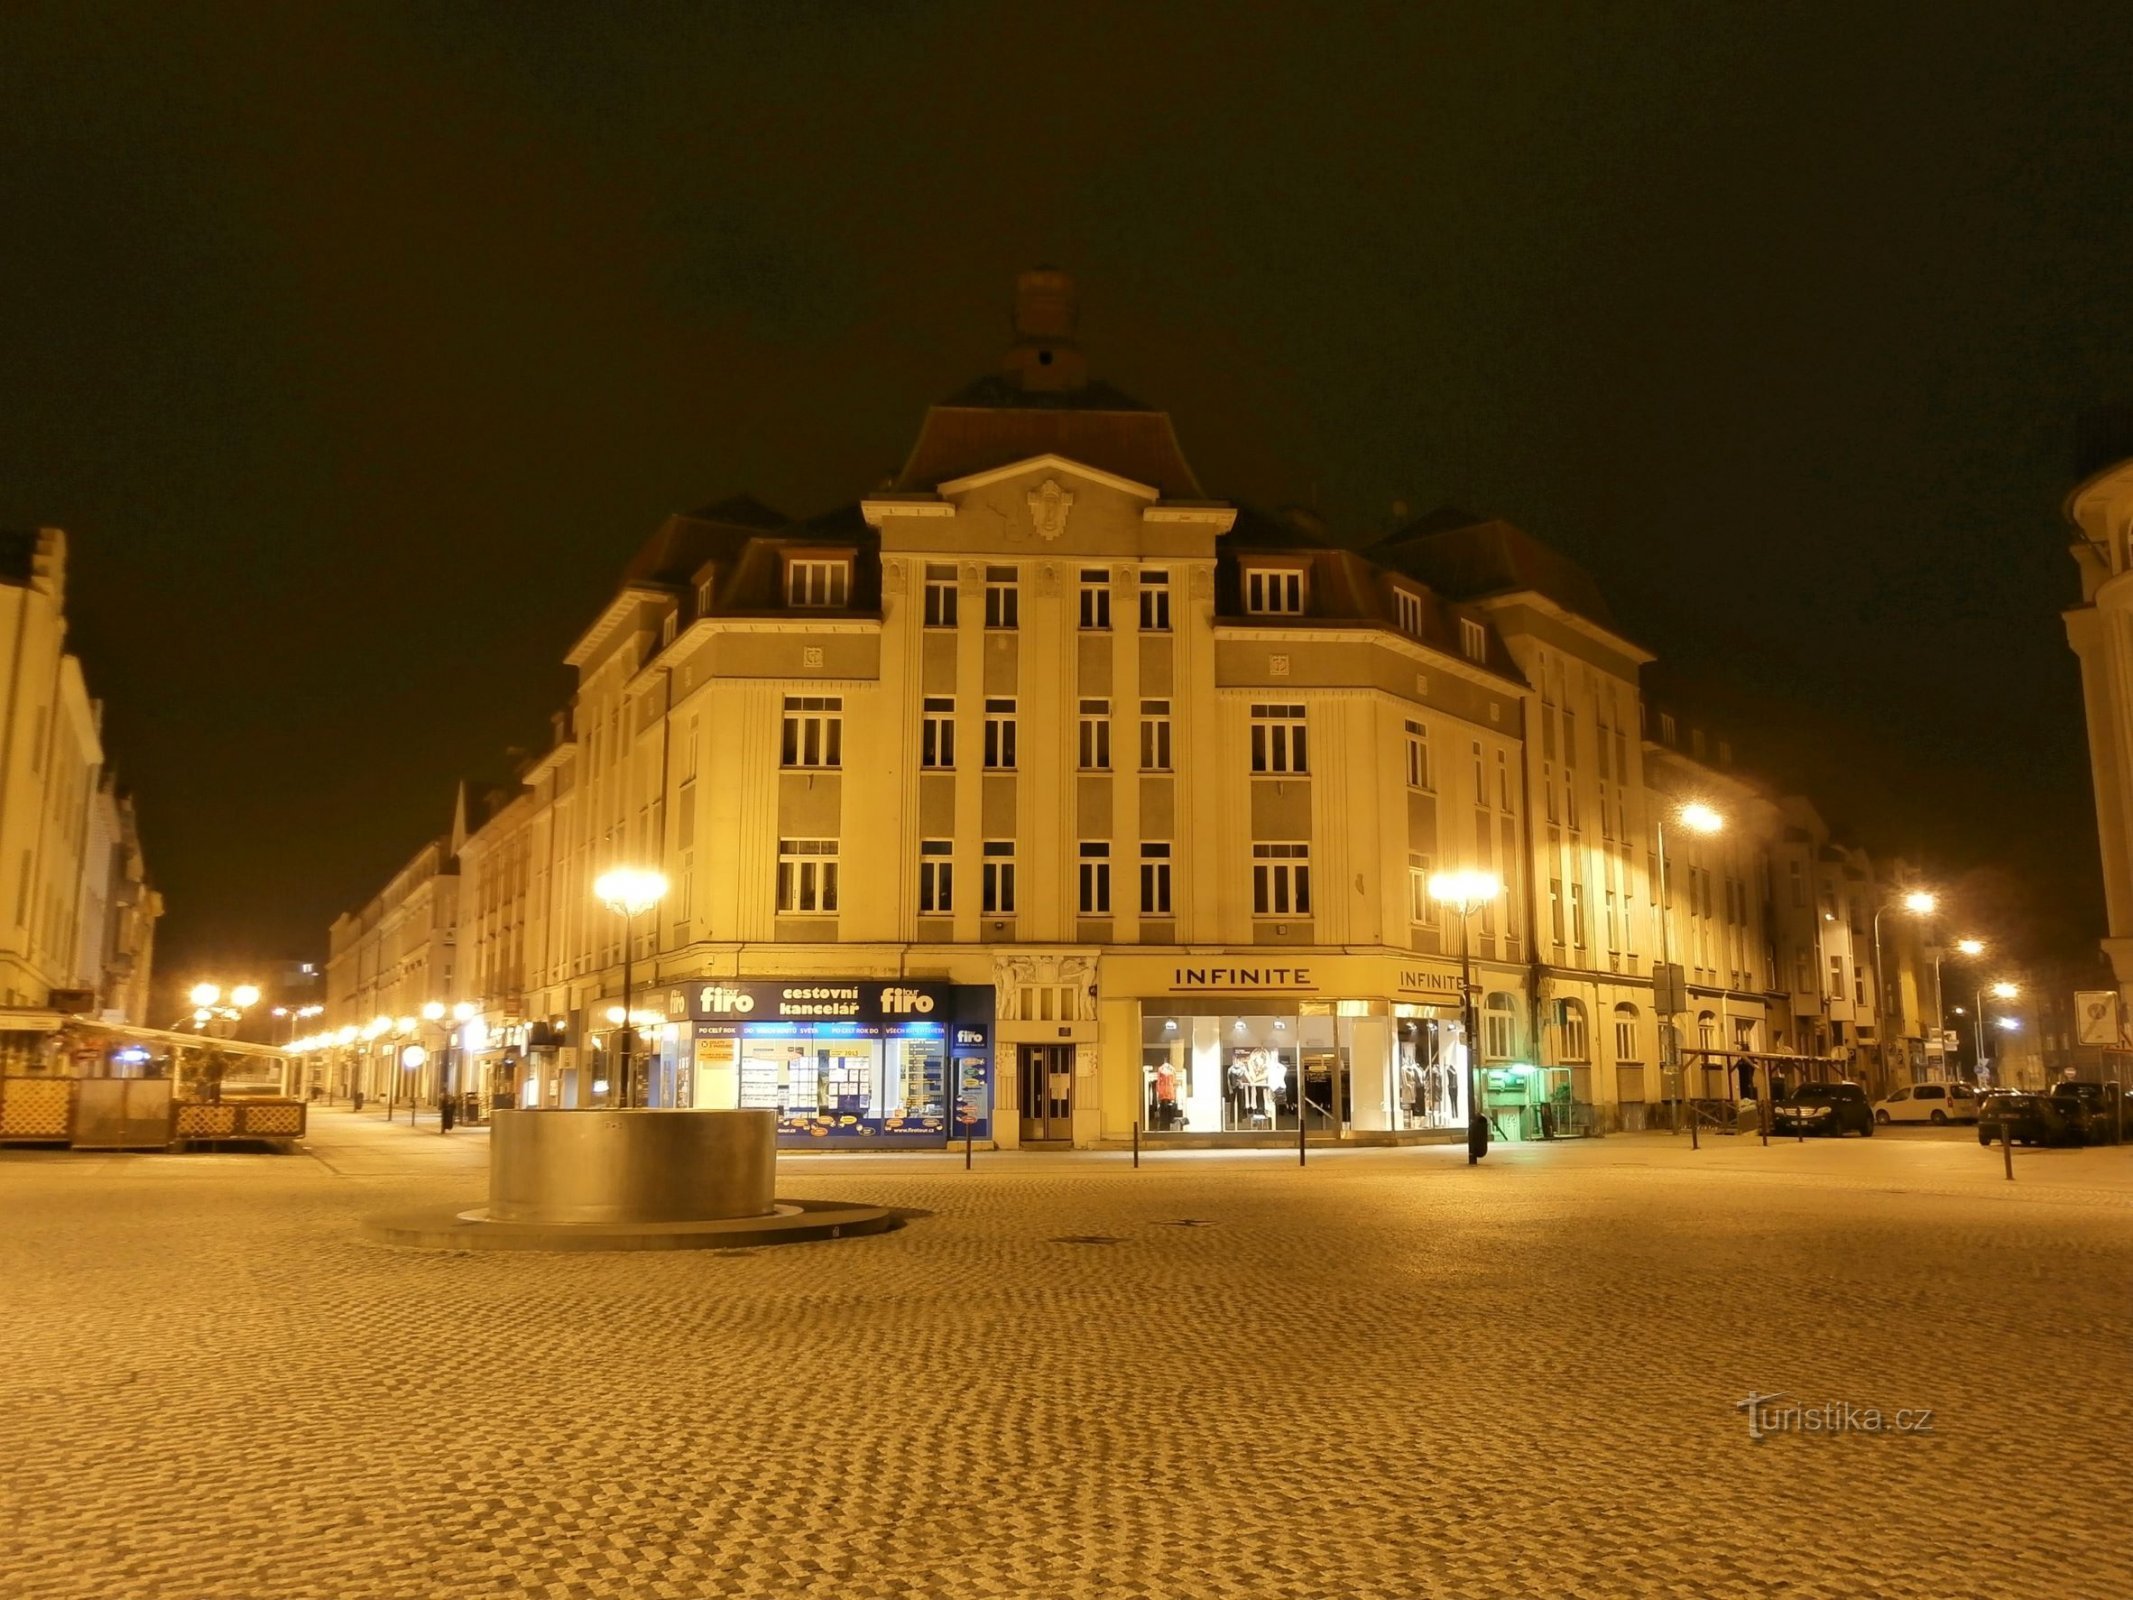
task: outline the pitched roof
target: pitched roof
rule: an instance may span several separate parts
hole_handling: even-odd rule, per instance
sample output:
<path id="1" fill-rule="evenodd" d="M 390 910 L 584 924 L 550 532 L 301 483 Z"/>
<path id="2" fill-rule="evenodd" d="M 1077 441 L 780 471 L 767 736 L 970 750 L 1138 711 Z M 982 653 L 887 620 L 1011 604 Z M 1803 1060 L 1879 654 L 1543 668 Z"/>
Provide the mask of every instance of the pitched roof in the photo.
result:
<path id="1" fill-rule="evenodd" d="M 1456 599 L 1472 599 L 1524 590 L 1536 592 L 1613 633 L 1619 629 L 1595 579 L 1574 561 L 1514 525 L 1499 519 L 1478 519 L 1452 508 L 1441 508 L 1378 541 L 1368 550 L 1371 558 L 1418 577 Z"/>
<path id="2" fill-rule="evenodd" d="M 1169 414 L 1148 408 L 1099 383 L 1062 391 L 1026 391 L 1001 378 L 983 378 L 945 403 L 929 407 L 914 448 L 892 487 L 899 492 L 929 492 L 942 483 L 1044 454 L 1057 454 L 1158 489 L 1165 499 L 1200 500 L 1206 496 L 1182 453 Z"/>

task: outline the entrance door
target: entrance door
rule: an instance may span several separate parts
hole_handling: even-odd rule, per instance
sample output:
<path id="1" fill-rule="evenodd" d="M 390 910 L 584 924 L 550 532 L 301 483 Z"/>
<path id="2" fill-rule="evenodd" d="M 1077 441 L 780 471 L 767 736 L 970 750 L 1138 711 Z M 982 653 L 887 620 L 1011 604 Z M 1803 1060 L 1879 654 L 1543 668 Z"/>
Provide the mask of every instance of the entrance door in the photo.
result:
<path id="1" fill-rule="evenodd" d="M 1073 1045 L 1023 1045 L 1019 1047 L 1019 1079 L 1021 1114 L 1021 1139 L 1023 1144 L 1070 1143 L 1072 1134 Z"/>

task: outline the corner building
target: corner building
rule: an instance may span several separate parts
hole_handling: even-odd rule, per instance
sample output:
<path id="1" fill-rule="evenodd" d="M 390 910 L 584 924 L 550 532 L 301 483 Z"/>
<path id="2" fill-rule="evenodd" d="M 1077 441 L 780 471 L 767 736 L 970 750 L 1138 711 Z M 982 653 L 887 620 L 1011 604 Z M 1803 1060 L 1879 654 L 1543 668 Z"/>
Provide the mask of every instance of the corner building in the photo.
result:
<path id="1" fill-rule="evenodd" d="M 998 371 L 929 411 L 902 473 L 856 507 L 797 522 L 744 497 L 667 520 L 632 562 L 616 595 L 567 655 L 579 684 L 554 740 L 460 848 L 465 973 L 484 1014 L 464 1043 L 466 1078 L 506 1104 L 569 1106 L 603 1102 L 621 1016 L 624 920 L 596 902 L 593 881 L 611 865 L 659 866 L 671 889 L 628 930 L 650 1105 L 775 1106 L 786 1143 L 939 1144 L 964 1130 L 1004 1146 L 1085 1146 L 1132 1136 L 1192 1142 L 1294 1141 L 1298 1131 L 1373 1141 L 1450 1137 L 1467 1116 L 1457 928 L 1425 892 L 1432 871 L 1486 867 L 1507 890 L 1470 922 L 1485 1095 L 1508 1137 L 1536 1132 L 1541 1107 L 1597 1127 L 1642 1126 L 1646 1104 L 1666 1098 L 1650 972 L 1662 949 L 1639 647 L 1619 634 L 1589 576 L 1510 525 L 1439 513 L 1359 553 L 1304 516 L 1272 517 L 1209 495 L 1184 457 L 1169 418 L 1088 377 L 1067 279 L 1040 271 L 1019 280 L 1014 341 Z M 1717 1048 L 1786 1048 L 1793 1009 L 1775 989 L 1768 862 L 1740 837 L 1669 842 L 1669 882 L 1690 884 L 1670 936 Z"/>

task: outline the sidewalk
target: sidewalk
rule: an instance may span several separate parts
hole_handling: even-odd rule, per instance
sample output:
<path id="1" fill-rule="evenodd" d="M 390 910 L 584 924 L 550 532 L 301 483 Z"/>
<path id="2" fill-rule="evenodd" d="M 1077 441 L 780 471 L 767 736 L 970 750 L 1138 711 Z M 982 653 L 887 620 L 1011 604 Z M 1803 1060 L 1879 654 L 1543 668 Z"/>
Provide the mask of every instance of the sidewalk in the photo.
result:
<path id="1" fill-rule="evenodd" d="M 307 1132 L 301 1146 L 305 1153 L 340 1177 L 440 1176 L 460 1172 L 474 1175 L 487 1172 L 490 1132 L 487 1126 L 456 1127 L 448 1134 L 440 1134 L 436 1110 L 418 1111 L 415 1126 L 409 1127 L 404 1106 L 392 1122 L 374 1107 L 355 1113 L 343 1106 L 312 1106 L 309 1110 Z"/>

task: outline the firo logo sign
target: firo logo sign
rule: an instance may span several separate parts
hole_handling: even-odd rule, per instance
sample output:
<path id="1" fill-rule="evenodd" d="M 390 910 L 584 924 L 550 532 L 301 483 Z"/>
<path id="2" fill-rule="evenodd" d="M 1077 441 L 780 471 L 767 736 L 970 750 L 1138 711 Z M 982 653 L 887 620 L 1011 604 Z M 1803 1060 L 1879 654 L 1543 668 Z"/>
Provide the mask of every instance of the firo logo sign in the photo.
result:
<path id="1" fill-rule="evenodd" d="M 752 1012 L 755 1006 L 754 998 L 744 991 L 717 985 L 702 988 L 699 998 L 699 1011 L 708 1014 L 746 1014 Z"/>
<path id="2" fill-rule="evenodd" d="M 921 992 L 901 987 L 889 987 L 881 990 L 880 1007 L 883 1015 L 906 1015 L 931 1013 L 935 1008 L 934 998 Z"/>

